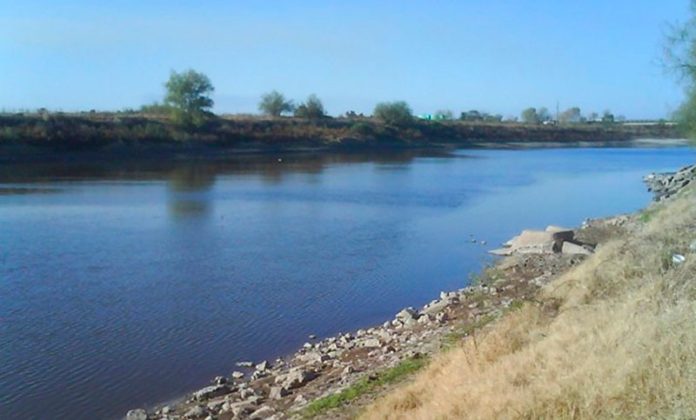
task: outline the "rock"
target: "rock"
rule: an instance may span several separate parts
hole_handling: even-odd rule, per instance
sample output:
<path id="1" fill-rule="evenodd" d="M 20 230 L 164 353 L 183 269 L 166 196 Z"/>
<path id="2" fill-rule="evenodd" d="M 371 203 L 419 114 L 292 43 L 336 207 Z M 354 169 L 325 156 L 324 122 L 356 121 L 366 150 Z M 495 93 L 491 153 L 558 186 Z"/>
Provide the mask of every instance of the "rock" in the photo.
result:
<path id="1" fill-rule="evenodd" d="M 226 399 L 222 398 L 224 399 L 219 399 L 208 402 L 207 406 L 208 410 L 212 411 L 216 411 L 220 410 L 222 406 L 226 403 Z"/>
<path id="2" fill-rule="evenodd" d="M 289 393 L 287 388 L 283 386 L 272 386 L 270 389 L 269 398 L 272 399 L 277 400 L 282 398 L 288 395 Z"/>
<path id="3" fill-rule="evenodd" d="M 523 253 L 553 253 L 555 244 L 554 233 L 542 231 L 523 230 L 521 234 L 515 237 L 506 243 L 514 252 Z"/>
<path id="4" fill-rule="evenodd" d="M 134 409 L 129 411 L 128 411 L 126 415 L 126 420 L 149 420 L 149 417 L 145 409 Z"/>
<path id="5" fill-rule="evenodd" d="M 376 338 L 368 338 L 361 342 L 361 347 L 373 348 L 377 347 L 381 347 L 381 345 L 380 341 Z"/>
<path id="6" fill-rule="evenodd" d="M 241 367 L 252 367 L 253 365 L 253 363 L 249 361 L 244 361 L 242 362 L 238 362 L 237 361 L 236 366 Z"/>
<path id="7" fill-rule="evenodd" d="M 564 242 L 560 251 L 564 254 L 573 255 L 591 255 L 593 252 L 580 245 L 570 242 Z"/>
<path id="8" fill-rule="evenodd" d="M 313 340 L 317 338 L 318 337 L 314 334 L 310 334 L 309 337 L 310 340 Z"/>
<path id="9" fill-rule="evenodd" d="M 255 380 L 263 378 L 269 375 L 268 371 L 266 370 L 255 370 L 252 374 L 250 378 L 251 381 L 255 381 Z"/>
<path id="10" fill-rule="evenodd" d="M 248 388 L 240 391 L 240 398 L 244 399 L 248 399 L 255 396 L 255 392 L 253 389 L 249 388 Z"/>
<path id="11" fill-rule="evenodd" d="M 227 383 L 227 378 L 226 378 L 222 376 L 218 376 L 213 379 L 212 383 L 216 385 L 223 385 Z"/>
<path id="12" fill-rule="evenodd" d="M 436 321 L 439 323 L 444 323 L 449 320 L 449 317 L 447 313 L 445 312 L 441 312 L 436 315 Z"/>
<path id="13" fill-rule="evenodd" d="M 430 304 L 425 308 L 423 309 L 422 313 L 428 315 L 434 315 L 448 307 L 452 303 L 454 303 L 454 299 L 447 300 L 443 299 L 441 300 L 437 300 Z"/>
<path id="14" fill-rule="evenodd" d="M 274 415 L 275 411 L 274 409 L 268 406 L 264 405 L 255 411 L 250 415 L 250 419 L 256 420 L 257 419 L 261 420 L 266 419 Z"/>
<path id="15" fill-rule="evenodd" d="M 247 401 L 239 401 L 241 402 L 230 403 L 226 403 L 227 407 L 223 406 L 223 410 L 227 412 L 231 412 L 237 417 L 245 415 L 253 412 L 256 408 L 255 403 Z"/>
<path id="16" fill-rule="evenodd" d="M 345 376 L 353 373 L 354 371 L 354 369 L 350 364 L 343 369 L 342 374 Z"/>
<path id="17" fill-rule="evenodd" d="M 264 371 L 268 369 L 269 368 L 269 364 L 268 362 L 264 360 L 255 366 L 255 369 L 258 371 Z"/>
<path id="18" fill-rule="evenodd" d="M 315 372 L 301 367 L 297 367 L 291 369 L 287 374 L 276 377 L 275 382 L 276 384 L 280 384 L 289 390 L 298 388 L 303 386 L 307 383 L 312 380 L 317 376 Z"/>
<path id="19" fill-rule="evenodd" d="M 309 343 L 310 342 L 305 342 L 303 345 L 303 349 L 309 349 L 313 348 L 313 344 Z"/>
<path id="20" fill-rule="evenodd" d="M 206 413 L 204 408 L 200 406 L 194 406 L 184 414 L 184 417 L 188 419 L 193 419 L 202 418 L 206 416 Z"/>
<path id="21" fill-rule="evenodd" d="M 321 363 L 325 361 L 330 360 L 329 359 L 328 355 L 323 354 L 318 351 L 313 351 L 305 354 L 299 357 L 300 360 L 308 364 Z"/>
<path id="22" fill-rule="evenodd" d="M 294 404 L 297 405 L 305 405 L 309 402 L 308 401 L 302 394 L 299 394 L 294 400 Z"/>
<path id="23" fill-rule="evenodd" d="M 496 256 L 508 256 L 512 255 L 513 252 L 512 248 L 506 247 L 508 248 L 501 248 L 490 250 L 489 249 L 488 253 Z"/>
<path id="24" fill-rule="evenodd" d="M 238 379 L 242 379 L 245 375 L 245 373 L 240 371 L 233 371 L 231 375 L 232 378 L 238 380 Z"/>
<path id="25" fill-rule="evenodd" d="M 169 414 L 171 410 L 171 407 L 167 405 L 163 407 L 162 406 L 161 413 L 164 414 Z"/>
<path id="26" fill-rule="evenodd" d="M 412 308 L 410 307 L 402 309 L 396 316 L 396 319 L 401 321 L 405 323 L 409 320 L 416 320 L 418 317 L 418 312 Z"/>
<path id="27" fill-rule="evenodd" d="M 231 389 L 226 385 L 212 385 L 201 389 L 193 393 L 193 398 L 198 401 L 202 401 L 220 396 L 225 395 L 231 392 Z"/>

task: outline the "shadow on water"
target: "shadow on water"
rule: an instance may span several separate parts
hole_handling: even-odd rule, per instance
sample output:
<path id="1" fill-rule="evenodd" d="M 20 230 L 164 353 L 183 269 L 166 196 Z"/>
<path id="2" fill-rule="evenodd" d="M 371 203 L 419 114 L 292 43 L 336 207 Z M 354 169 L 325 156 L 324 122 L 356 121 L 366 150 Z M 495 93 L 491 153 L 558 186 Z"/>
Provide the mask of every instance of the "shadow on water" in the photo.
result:
<path id="1" fill-rule="evenodd" d="M 157 161 L 149 160 L 120 162 L 106 161 L 84 162 L 38 162 L 0 165 L 0 182 L 23 184 L 61 181 L 100 180 L 120 180 L 125 181 L 164 180 L 170 182 L 172 190 L 178 191 L 210 189 L 219 175 L 258 174 L 269 184 L 276 184 L 283 181 L 284 177 L 296 174 L 320 174 L 329 166 L 335 164 L 360 163 L 372 163 L 390 168 L 406 165 L 419 157 L 452 157 L 445 151 L 408 150 L 397 152 L 346 153 L 272 155 L 257 155 L 237 156 L 214 159 L 171 160 Z"/>

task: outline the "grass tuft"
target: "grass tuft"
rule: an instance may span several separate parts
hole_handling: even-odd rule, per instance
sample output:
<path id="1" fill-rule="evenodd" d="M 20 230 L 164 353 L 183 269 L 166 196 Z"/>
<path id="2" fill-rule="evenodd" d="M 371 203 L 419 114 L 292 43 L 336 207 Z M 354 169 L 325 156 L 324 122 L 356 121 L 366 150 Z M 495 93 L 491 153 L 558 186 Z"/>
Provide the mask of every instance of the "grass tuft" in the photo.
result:
<path id="1" fill-rule="evenodd" d="M 338 408 L 351 401 L 356 399 L 381 387 L 387 385 L 394 383 L 422 369 L 427 363 L 429 359 L 422 357 L 415 357 L 403 361 L 394 367 L 381 372 L 371 379 L 367 377 L 361 379 L 349 387 L 335 394 L 321 398 L 310 403 L 302 412 L 303 417 L 308 418 L 314 417 L 332 409 Z"/>

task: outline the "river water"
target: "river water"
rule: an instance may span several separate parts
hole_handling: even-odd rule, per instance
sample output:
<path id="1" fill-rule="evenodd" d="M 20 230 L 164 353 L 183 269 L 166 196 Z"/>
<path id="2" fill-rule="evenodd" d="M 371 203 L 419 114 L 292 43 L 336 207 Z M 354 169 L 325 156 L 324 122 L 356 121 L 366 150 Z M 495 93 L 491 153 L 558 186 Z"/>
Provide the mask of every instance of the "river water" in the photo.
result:
<path id="1" fill-rule="evenodd" d="M 542 228 L 549 224 L 577 226 L 585 219 L 638 210 L 651 199 L 640 179 L 647 172 L 674 169 L 694 161 L 695 153 L 688 148 L 628 148 L 504 150 L 461 150 L 450 153 L 410 152 L 365 155 L 361 154 L 289 155 L 171 163 L 77 164 L 3 164 L 0 171 L 0 419 L 61 418 L 80 419 L 117 418 L 130 408 L 162 402 L 207 384 L 213 376 L 230 374 L 236 361 L 270 359 L 294 351 L 312 334 L 326 336 L 383 322 L 405 306 L 420 306 L 441 292 L 467 286 L 469 276 L 491 260 L 485 253 L 524 228 Z"/>

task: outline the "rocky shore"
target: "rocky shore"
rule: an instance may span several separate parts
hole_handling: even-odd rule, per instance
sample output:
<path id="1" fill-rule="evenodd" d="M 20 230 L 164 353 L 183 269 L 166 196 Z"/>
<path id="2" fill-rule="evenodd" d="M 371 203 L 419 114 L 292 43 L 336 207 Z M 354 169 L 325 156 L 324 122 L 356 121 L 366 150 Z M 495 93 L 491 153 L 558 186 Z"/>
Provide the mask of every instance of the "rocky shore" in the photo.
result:
<path id="1" fill-rule="evenodd" d="M 503 314 L 520 306 L 523 302 L 533 300 L 538 289 L 592 253 L 593 248 L 619 231 L 628 219 L 624 216 L 607 220 L 586 221 L 580 229 L 572 230 L 550 226 L 544 232 L 526 231 L 506 244 L 502 259 L 486 269 L 467 287 L 455 291 L 441 292 L 439 297 L 419 309 L 405 308 L 381 325 L 322 339 L 311 337 L 294 355 L 272 361 L 239 362 L 235 371 L 213 379 L 211 384 L 190 394 L 186 399 L 175 404 L 157 407 L 151 410 L 135 409 L 127 413 L 127 420 L 173 419 L 279 419 L 312 416 L 335 418 L 349 417 L 356 407 L 373 399 L 379 392 L 351 396 L 363 398 L 358 404 L 342 405 L 316 403 L 363 384 L 377 383 L 382 373 L 412 360 L 426 360 L 430 355 L 442 351 L 473 334 Z"/>
<path id="2" fill-rule="evenodd" d="M 696 179 L 696 165 L 690 165 L 680 169 L 676 172 L 658 173 L 652 173 L 644 177 L 644 181 L 647 185 L 649 190 L 654 194 L 655 201 L 660 201 L 669 198 L 688 185 Z"/>
<path id="3" fill-rule="evenodd" d="M 527 302 L 533 302 L 539 289 L 593 253 L 596 247 L 613 238 L 631 231 L 638 216 L 623 215 L 606 219 L 586 220 L 579 229 L 568 229 L 551 226 L 542 231 L 526 230 L 506 243 L 504 247 L 490 252 L 503 257 L 472 281 L 472 285 L 455 291 L 441 292 L 439 297 L 419 309 L 405 308 L 381 325 L 318 340 L 313 336 L 293 355 L 273 361 L 239 362 L 236 370 L 227 375 L 214 378 L 210 385 L 196 391 L 180 402 L 151 409 L 133 409 L 126 414 L 127 420 L 147 420 L 204 419 L 209 420 L 302 418 L 307 417 L 348 418 L 384 391 L 367 387 L 372 382 L 379 384 L 384 374 L 414 360 L 426 361 L 433 354 L 443 351 L 481 330 L 497 318 Z M 696 178 L 696 165 L 682 168 L 675 173 L 651 174 L 643 178 L 657 201 L 669 199 Z M 360 389 L 371 390 L 360 395 Z"/>

